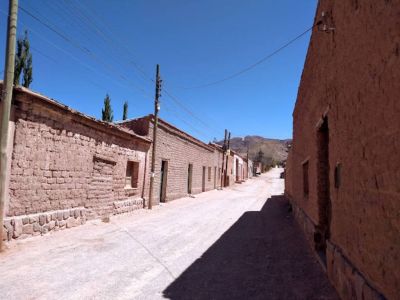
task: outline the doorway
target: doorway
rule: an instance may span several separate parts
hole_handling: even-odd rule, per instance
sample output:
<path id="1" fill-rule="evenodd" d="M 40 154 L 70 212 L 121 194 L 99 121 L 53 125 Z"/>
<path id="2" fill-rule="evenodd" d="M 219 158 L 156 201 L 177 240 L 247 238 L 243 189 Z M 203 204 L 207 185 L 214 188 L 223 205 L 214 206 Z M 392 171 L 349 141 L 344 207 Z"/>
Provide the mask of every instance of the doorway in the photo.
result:
<path id="1" fill-rule="evenodd" d="M 192 180 L 193 166 L 194 165 L 190 164 L 188 166 L 188 173 L 187 188 L 187 192 L 188 194 L 192 194 Z"/>
<path id="2" fill-rule="evenodd" d="M 160 202 L 166 202 L 166 196 L 167 184 L 168 166 L 168 161 L 163 160 L 161 166 L 161 172 L 160 176 L 161 180 L 160 185 Z"/>
<path id="3" fill-rule="evenodd" d="M 331 210 L 330 187 L 330 180 L 329 176 L 330 172 L 329 163 L 329 133 L 328 118 L 325 117 L 320 128 L 318 129 L 317 136 L 317 178 L 318 224 L 314 236 L 315 248 L 326 265 L 326 242 L 330 237 Z"/>
<path id="4" fill-rule="evenodd" d="M 214 167 L 214 189 L 218 188 L 217 187 L 217 167 Z"/>
<path id="5" fill-rule="evenodd" d="M 237 158 L 236 161 L 236 169 L 235 167 L 236 173 L 236 180 L 238 183 L 239 179 L 239 162 Z"/>
<path id="6" fill-rule="evenodd" d="M 203 166 L 202 181 L 202 192 L 205 192 L 205 188 L 206 172 L 206 168 L 207 167 Z"/>

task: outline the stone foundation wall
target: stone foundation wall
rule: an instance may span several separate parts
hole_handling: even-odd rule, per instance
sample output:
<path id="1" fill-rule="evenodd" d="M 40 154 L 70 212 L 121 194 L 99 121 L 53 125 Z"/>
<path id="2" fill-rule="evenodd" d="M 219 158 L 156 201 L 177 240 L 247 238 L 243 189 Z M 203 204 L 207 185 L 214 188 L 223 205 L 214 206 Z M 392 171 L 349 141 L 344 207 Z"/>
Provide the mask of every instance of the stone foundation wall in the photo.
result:
<path id="1" fill-rule="evenodd" d="M 313 30 L 293 115 L 293 141 L 287 164 L 286 194 L 291 196 L 292 200 L 307 216 L 328 238 L 375 289 L 389 299 L 400 299 L 400 274 L 399 270 L 400 248 L 400 116 L 400 17 L 400 1 L 348 1 L 320 0 L 315 21 L 334 29 L 325 32 L 316 26 Z M 329 153 L 329 160 L 325 158 L 327 148 Z"/>
<path id="2" fill-rule="evenodd" d="M 375 289 L 371 285 L 365 278 L 343 254 L 339 247 L 335 245 L 328 240 L 326 253 L 327 259 L 326 271 L 328 277 L 342 299 L 382 300 L 387 299 Z M 300 226 L 305 234 L 311 248 L 314 250 L 314 243 L 313 239 L 316 226 L 310 218 L 306 215 L 304 211 L 293 202 L 291 201 L 293 215 L 296 221 Z M 315 253 L 318 260 L 319 256 Z"/>
<path id="3" fill-rule="evenodd" d="M 122 201 L 117 201 L 113 203 L 114 211 L 113 209 L 113 214 L 115 215 L 127 213 L 140 209 L 144 208 L 144 201 L 141 197 L 136 199 L 130 199 Z"/>
<path id="4" fill-rule="evenodd" d="M 145 174 L 147 152 L 150 146 L 150 140 L 139 136 L 133 132 L 87 116 L 51 99 L 21 87 L 14 88 L 11 120 L 13 135 L 9 176 L 7 180 L 8 194 L 5 203 L 4 239 L 8 240 L 25 238 L 80 225 L 88 219 L 100 218 L 131 211 L 143 207 L 143 201 L 137 199 L 142 197 Z M 135 180 L 127 175 L 128 162 L 136 162 Z"/>
<path id="5" fill-rule="evenodd" d="M 328 241 L 327 242 L 327 272 L 330 280 L 338 291 L 338 293 L 342 299 L 352 299 L 375 300 L 384 300 L 386 298 L 374 289 L 365 279 L 362 275 L 343 254 L 339 248 Z"/>
<path id="6" fill-rule="evenodd" d="M 135 197 L 141 197 L 145 172 L 146 157 L 150 142 L 146 141 L 132 133 L 122 130 L 115 126 L 86 117 L 59 104 L 25 89 L 16 88 L 14 92 L 14 111 L 15 135 L 12 156 L 9 190 L 9 199 L 5 205 L 6 217 L 12 217 L 22 215 L 28 215 L 50 211 L 70 209 L 76 207 L 85 207 L 87 211 L 86 215 L 88 219 L 99 218 L 113 214 L 113 202 L 126 200 Z M 138 181 L 136 187 L 126 187 L 126 176 L 128 161 L 134 161 L 138 163 Z"/>
<path id="7" fill-rule="evenodd" d="M 293 202 L 291 200 L 292 212 L 298 224 L 299 224 L 305 235 L 307 240 L 312 248 L 314 247 L 314 242 L 313 242 L 315 230 L 315 226 L 313 222 L 311 220 L 304 212 L 304 211 Z"/>
<path id="8" fill-rule="evenodd" d="M 51 231 L 56 231 L 81 225 L 86 222 L 86 208 L 81 207 L 71 209 L 52 211 L 41 213 L 17 216 L 18 217 L 8 217 L 4 219 L 4 229 L 3 240 L 22 239 L 29 237 L 41 235 L 45 234 Z"/>
<path id="9" fill-rule="evenodd" d="M 4 223 L 4 229 L 3 240 L 10 241 L 14 239 L 22 239 L 34 236 L 43 235 L 51 231 L 56 231 L 74 227 L 85 224 L 89 210 L 83 207 L 78 207 L 64 210 L 50 211 L 43 213 L 31 214 L 5 218 Z M 113 202 L 113 207 L 112 214 L 115 215 L 129 213 L 143 208 L 144 202 L 143 198 L 135 198 L 122 201 L 117 201 Z"/>

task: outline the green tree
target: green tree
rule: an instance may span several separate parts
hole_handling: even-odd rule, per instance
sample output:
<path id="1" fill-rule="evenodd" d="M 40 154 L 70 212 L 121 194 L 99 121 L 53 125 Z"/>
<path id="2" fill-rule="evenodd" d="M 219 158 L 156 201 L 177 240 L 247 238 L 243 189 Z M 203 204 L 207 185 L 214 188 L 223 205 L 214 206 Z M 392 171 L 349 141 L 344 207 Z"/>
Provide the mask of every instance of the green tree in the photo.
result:
<path id="1" fill-rule="evenodd" d="M 21 74 L 23 70 L 23 68 L 25 61 L 25 54 L 24 50 L 23 41 L 21 38 L 18 38 L 17 43 L 17 49 L 15 59 L 14 81 L 14 85 L 18 85 L 19 83 Z"/>
<path id="2" fill-rule="evenodd" d="M 128 111 L 128 103 L 129 102 L 125 101 L 123 107 L 123 115 L 122 119 L 125 120 L 127 119 Z"/>
<path id="3" fill-rule="evenodd" d="M 262 150 L 260 149 L 256 157 L 256 162 L 263 162 L 264 154 Z"/>
<path id="4" fill-rule="evenodd" d="M 28 38 L 27 32 L 25 32 L 24 44 L 25 52 L 25 63 L 23 67 L 23 85 L 24 87 L 29 88 L 30 85 L 33 80 L 32 73 L 32 55 L 30 52 L 30 44 Z"/>
<path id="5" fill-rule="evenodd" d="M 27 58 L 26 63 L 23 70 L 24 74 L 23 75 L 23 86 L 27 88 L 29 88 L 30 85 L 33 80 L 32 73 L 32 56 L 30 53 L 29 56 Z"/>
<path id="6" fill-rule="evenodd" d="M 104 100 L 104 107 L 102 110 L 102 120 L 106 122 L 112 122 L 113 120 L 113 111 L 111 107 L 111 100 L 108 94 L 106 94 L 106 96 Z"/>
<path id="7" fill-rule="evenodd" d="M 15 60 L 14 82 L 14 86 L 20 84 L 20 79 L 22 73 L 23 75 L 23 86 L 28 88 L 33 80 L 32 61 L 32 55 L 30 52 L 30 45 L 27 31 L 26 30 L 23 38 L 18 38 L 17 43 L 17 50 Z"/>

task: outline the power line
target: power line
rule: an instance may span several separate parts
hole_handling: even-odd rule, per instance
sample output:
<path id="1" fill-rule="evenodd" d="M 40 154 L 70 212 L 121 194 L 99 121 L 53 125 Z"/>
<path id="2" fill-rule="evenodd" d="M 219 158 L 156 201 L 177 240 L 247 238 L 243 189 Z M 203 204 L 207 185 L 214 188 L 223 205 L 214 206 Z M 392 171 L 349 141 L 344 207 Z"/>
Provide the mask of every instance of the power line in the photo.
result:
<path id="1" fill-rule="evenodd" d="M 90 50 L 82 46 L 78 44 L 80 43 L 75 42 L 66 35 L 61 31 L 58 29 L 53 27 L 48 20 L 45 22 L 25 9 L 21 8 L 22 11 L 26 13 L 37 21 L 39 22 L 47 28 L 48 28 L 55 33 L 60 36 L 66 41 L 74 46 L 88 54 L 89 54 L 93 57 L 94 54 Z M 190 127 L 195 131 L 200 134 L 204 136 L 206 136 L 205 134 L 196 128 L 188 122 L 178 117 L 179 119 Z M 190 114 L 195 118 L 201 121 L 198 117 L 197 117 L 188 109 L 174 97 L 174 101 L 177 103 L 179 103 L 181 107 L 182 107 Z M 67 52 L 57 46 L 53 43 L 51 43 L 52 45 L 73 57 L 76 59 L 78 59 Z M 143 89 L 139 88 L 138 89 L 142 91 L 144 95 L 150 98 L 153 96 L 149 96 Z M 119 75 L 119 77 L 121 77 L 126 80 L 125 76 Z M 86 65 L 85 63 L 86 67 L 89 67 Z M 37 34 L 39 33 L 34 32 Z M 95 73 L 95 70 L 91 70 L 94 71 Z M 48 39 L 47 42 L 49 42 Z M 171 94 L 170 97 L 172 96 L 173 97 Z M 203 124 L 205 124 L 204 121 Z"/>
<path id="2" fill-rule="evenodd" d="M 44 53 L 35 47 L 30 46 L 30 49 L 44 57 L 53 62 L 57 64 L 58 63 L 57 60 Z"/>
<path id="3" fill-rule="evenodd" d="M 94 54 L 88 49 L 87 48 L 80 45 L 76 42 L 71 39 L 66 35 L 63 33 L 58 29 L 53 27 L 48 20 L 45 22 L 25 9 L 21 7 L 20 7 L 22 11 L 26 13 L 37 21 L 55 33 L 69 43 L 88 54 L 89 54 L 93 57 Z M 188 109 L 173 96 L 168 92 L 171 98 L 173 97 L 175 102 L 177 103 L 195 118 L 201 122 L 202 122 L 198 117 L 197 117 Z M 177 115 L 176 115 L 179 119 L 195 131 L 200 134 L 204 136 L 208 136 L 196 128 L 188 122 L 184 120 Z M 147 95 L 146 91 L 140 88 L 137 88 L 142 91 L 145 96 L 149 96 L 150 99 L 152 96 Z M 125 76 L 119 75 L 119 77 L 126 80 Z M 63 50 L 62 49 L 58 47 L 52 43 L 55 47 L 61 50 Z M 39 53 L 41 54 L 45 56 L 43 53 Z M 203 121 L 203 124 L 207 124 L 205 123 Z M 49 58 L 48 55 L 47 58 Z"/>
<path id="4" fill-rule="evenodd" d="M 52 26 L 50 20 L 43 21 L 44 17 L 42 16 L 40 18 L 31 13 L 24 8 L 20 6 L 20 9 L 25 13 L 59 36 L 67 42 L 93 58 L 97 61 L 100 61 L 101 64 L 106 67 L 112 71 L 114 71 L 113 68 L 101 61 L 92 51 L 85 47 L 80 45 L 79 43 L 70 38 L 59 29 L 55 26 Z M 166 90 L 165 92 L 179 107 L 204 126 L 214 131 L 214 128 L 210 127 L 208 124 L 198 117 L 189 109 L 184 105 L 183 105 L 179 99 Z M 202 135 L 206 136 L 205 134 L 197 129 L 192 125 L 180 118 L 183 122 Z M 135 86 L 135 88 L 140 90 L 146 97 L 153 97 L 148 95 L 146 91 L 139 87 Z M 60 50 L 61 50 L 76 59 L 80 60 L 70 54 L 47 40 L 47 41 Z M 118 76 L 126 81 L 128 80 L 125 76 L 118 74 Z M 148 76 L 144 71 L 140 69 L 141 73 L 145 76 Z M 154 80 L 147 78 L 150 82 L 154 82 Z M 121 42 L 125 49 L 130 50 L 126 48 Z M 97 33 L 100 30 L 97 28 Z M 85 64 L 86 68 L 89 66 Z M 92 69 L 92 71 L 96 71 Z M 107 36 L 104 37 L 107 38 Z"/>
<path id="5" fill-rule="evenodd" d="M 171 93 L 164 89 L 165 94 L 167 94 L 179 107 L 185 111 L 192 117 L 202 124 L 204 126 L 213 130 L 214 128 L 211 127 L 205 122 L 198 117 L 188 108 L 175 96 Z M 115 44 L 116 43 L 112 41 L 116 41 L 122 48 L 128 52 L 133 56 L 135 55 L 129 50 L 124 43 L 121 43 L 117 40 L 115 38 L 113 39 L 106 35 L 104 31 L 100 29 L 92 19 L 86 14 L 85 18 L 96 27 L 95 30 L 101 34 L 101 35 Z M 145 79 L 151 82 L 155 81 L 133 61 L 131 61 L 135 68 L 143 75 Z M 84 11 L 80 11 L 76 5 L 73 5 L 80 14 L 84 16 Z M 106 27 L 107 31 L 114 37 L 108 27 Z M 87 12 L 95 13 L 95 11 L 86 9 Z M 78 1 L 77 3 L 83 7 L 83 3 Z M 97 15 L 98 20 L 101 16 Z M 64 0 L 65 4 L 68 2 Z M 123 53 L 127 53 L 124 50 Z"/>
<path id="6" fill-rule="evenodd" d="M 173 115 L 171 116 L 173 116 L 181 121 L 194 131 L 199 134 L 203 136 L 204 137 L 208 137 L 208 135 L 194 127 L 194 126 L 185 120 L 183 118 L 179 117 L 178 113 L 176 111 L 172 110 L 166 106 L 164 108 L 169 112 Z"/>
<path id="7" fill-rule="evenodd" d="M 243 69 L 232 74 L 217 80 L 203 84 L 195 86 L 184 88 L 182 89 L 194 89 L 207 87 L 219 84 L 237 77 L 249 71 L 268 60 L 283 50 L 302 37 L 312 30 L 316 25 L 313 25 L 313 26 L 309 28 L 277 49 L 271 53 L 265 56 L 256 62 L 248 66 Z"/>
<path id="8" fill-rule="evenodd" d="M 147 92 L 143 89 L 130 82 L 125 76 L 118 73 L 113 67 L 106 63 L 91 51 L 87 48 L 83 46 L 71 39 L 66 35 L 59 30 L 54 28 L 54 27 L 47 23 L 43 21 L 22 7 L 20 6 L 18 7 L 25 13 L 59 36 L 67 42 L 77 48 L 91 57 L 112 72 L 115 72 L 116 75 L 122 79 L 126 81 L 131 85 L 141 92 L 147 97 Z"/>
<path id="9" fill-rule="evenodd" d="M 83 3 L 81 1 L 77 1 L 76 4 L 80 5 L 83 10 L 81 10 L 75 5 L 71 2 L 71 3 L 75 8 L 78 11 L 96 28 L 96 31 L 101 32 L 99 33 L 105 37 L 105 38 L 110 40 L 112 44 L 120 44 L 121 48 L 123 48 L 124 51 L 122 53 L 126 54 L 127 51 L 130 55 L 135 56 L 131 50 L 130 48 L 129 48 L 123 43 L 114 36 L 108 27 L 105 27 L 105 30 L 102 30 L 96 23 L 93 19 L 91 19 L 89 15 L 85 14 L 85 12 L 91 12 L 95 19 L 102 19 L 101 17 L 97 15 L 93 9 L 89 9 L 84 7 Z M 129 62 L 141 75 L 145 80 L 149 80 L 154 83 L 154 79 L 150 76 L 130 57 L 126 56 L 129 60 Z M 107 31 L 111 34 L 109 35 L 106 34 L 105 31 Z M 64 0 L 65 4 L 67 2 Z"/>
<path id="10" fill-rule="evenodd" d="M 102 37 L 106 42 L 110 42 L 115 45 L 115 44 L 119 44 L 123 49 L 122 53 L 126 54 L 127 52 L 134 56 L 130 49 L 126 45 L 115 38 L 115 37 L 107 26 L 105 27 L 107 32 L 108 31 L 112 36 L 107 35 L 96 23 L 95 21 L 91 19 L 89 15 L 85 15 L 86 10 L 88 12 L 95 13 L 94 10 L 85 9 L 84 11 L 81 10 L 75 5 L 71 1 L 71 3 L 75 9 L 74 11 L 79 11 L 77 12 L 92 24 L 92 26 L 88 26 L 94 28 L 95 34 L 100 33 Z M 182 109 L 204 126 L 210 129 L 214 130 L 214 128 L 210 127 L 207 123 L 194 114 L 191 110 L 184 105 L 177 97 L 172 95 L 168 90 L 164 89 L 165 93 Z M 153 83 L 154 81 L 144 70 L 140 68 L 136 62 L 130 61 L 134 66 L 143 76 L 143 78 Z M 83 3 L 78 1 L 77 3 L 83 8 Z M 101 18 L 101 16 L 97 15 L 97 19 Z M 70 2 L 64 1 L 67 5 Z M 78 19 L 82 21 L 81 17 Z M 85 24 L 88 25 L 88 23 Z"/>
<path id="11" fill-rule="evenodd" d="M 165 89 L 164 90 L 165 94 L 167 94 L 170 98 L 171 99 L 184 110 L 190 115 L 198 121 L 204 126 L 212 129 L 209 125 L 196 116 L 194 113 L 181 103 L 181 102 L 178 98 L 174 96 L 169 92 Z"/>
<path id="12" fill-rule="evenodd" d="M 34 47 L 30 46 L 30 49 L 34 51 L 32 52 L 39 54 L 43 57 L 52 62 L 56 64 L 58 64 L 57 60 L 50 56 L 46 54 L 45 54 L 41 51 Z M 105 88 L 97 83 L 87 76 L 85 77 L 88 77 L 86 82 L 87 82 L 98 88 L 105 90 L 106 90 Z"/>

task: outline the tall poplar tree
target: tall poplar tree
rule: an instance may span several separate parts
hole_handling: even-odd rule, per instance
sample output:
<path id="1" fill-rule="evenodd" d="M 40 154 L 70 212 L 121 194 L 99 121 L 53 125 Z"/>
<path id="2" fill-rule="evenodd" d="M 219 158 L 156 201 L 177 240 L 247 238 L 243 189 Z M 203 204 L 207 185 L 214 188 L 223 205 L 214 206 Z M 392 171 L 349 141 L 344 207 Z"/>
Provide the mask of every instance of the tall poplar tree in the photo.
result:
<path id="1" fill-rule="evenodd" d="M 108 94 L 106 94 L 106 96 L 104 100 L 104 107 L 102 110 L 102 120 L 106 122 L 112 122 L 113 120 L 113 111 L 111 105 L 111 100 Z"/>
<path id="2" fill-rule="evenodd" d="M 20 79 L 22 73 L 23 75 L 23 86 L 28 88 L 33 80 L 32 61 L 32 55 L 30 52 L 30 45 L 27 31 L 26 30 L 23 38 L 18 38 L 17 43 L 17 49 L 15 59 L 14 83 L 14 85 L 20 84 Z"/>
<path id="3" fill-rule="evenodd" d="M 128 103 L 129 102 L 125 101 L 123 107 L 123 115 L 122 119 L 125 120 L 127 119 L 128 111 Z"/>
<path id="4" fill-rule="evenodd" d="M 25 52 L 25 62 L 23 68 L 23 85 L 24 87 L 29 88 L 30 85 L 33 80 L 32 73 L 32 55 L 30 52 L 30 44 L 28 39 L 27 32 L 25 32 L 24 44 Z"/>

